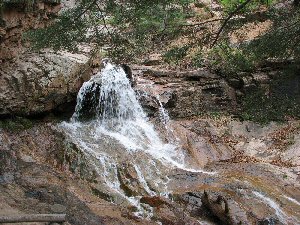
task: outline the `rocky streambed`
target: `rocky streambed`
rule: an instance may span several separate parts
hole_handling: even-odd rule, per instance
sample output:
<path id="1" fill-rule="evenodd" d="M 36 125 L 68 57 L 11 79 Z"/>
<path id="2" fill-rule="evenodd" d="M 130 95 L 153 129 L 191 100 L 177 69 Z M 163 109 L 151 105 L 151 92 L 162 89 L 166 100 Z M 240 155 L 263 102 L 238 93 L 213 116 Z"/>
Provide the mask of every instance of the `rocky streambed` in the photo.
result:
<path id="1" fill-rule="evenodd" d="M 124 145 L 108 136 L 94 143 L 86 139 L 91 146 L 101 143 L 99 151 L 104 150 L 118 159 L 116 164 L 101 160 L 88 152 L 61 128 L 61 121 L 49 116 L 33 121 L 29 125 L 13 130 L 12 121 L 1 128 L 0 133 L 1 174 L 0 178 L 1 204 L 0 214 L 33 213 L 67 213 L 68 224 L 247 224 L 299 224 L 300 203 L 299 180 L 300 167 L 298 146 L 299 120 L 281 124 L 273 123 L 263 126 L 250 122 L 242 122 L 229 115 L 236 104 L 232 92 L 232 88 L 223 80 L 201 71 L 182 74 L 150 72 L 151 68 L 137 68 L 134 72 L 137 82 L 135 89 L 139 100 L 160 138 L 164 142 L 174 141 L 183 151 L 188 167 L 167 167 L 159 160 L 155 165 L 147 166 L 153 158 L 139 153 L 133 156 L 126 155 Z M 112 190 L 112 186 L 107 185 L 108 180 L 117 181 L 121 194 Z M 96 135 L 86 128 L 81 131 L 80 135 Z M 101 169 L 104 164 L 112 172 Z M 221 113 L 227 110 L 227 114 Z"/>
<path id="2" fill-rule="evenodd" d="M 270 82 L 282 68 L 275 65 L 267 66 L 256 73 L 243 75 L 239 78 L 226 79 L 204 68 L 190 71 L 166 70 L 147 62 L 148 66 L 132 65 L 131 85 L 124 75 L 104 80 L 100 76 L 90 81 L 97 85 L 87 86 L 90 92 L 81 96 L 90 99 L 81 109 L 88 109 L 86 114 L 71 117 L 76 110 L 76 96 L 83 84 L 98 72 L 94 67 L 99 64 L 99 59 L 92 57 L 91 47 L 81 46 L 78 54 L 46 50 L 36 53 L 30 52 L 20 37 L 28 29 L 46 27 L 63 7 L 72 7 L 75 1 L 39 1 L 36 7 L 37 11 L 23 11 L 15 6 L 4 10 L 0 23 L 0 215 L 40 214 L 45 213 L 66 213 L 67 224 L 239 224 L 300 224 L 300 150 L 299 133 L 300 121 L 291 119 L 283 123 L 270 123 L 263 126 L 249 121 L 240 121 L 235 115 L 240 109 L 240 97 L 260 85 L 271 91 Z M 297 80 L 290 79 L 281 91 L 298 92 Z M 117 123 L 112 122 L 116 116 L 120 119 Z"/>

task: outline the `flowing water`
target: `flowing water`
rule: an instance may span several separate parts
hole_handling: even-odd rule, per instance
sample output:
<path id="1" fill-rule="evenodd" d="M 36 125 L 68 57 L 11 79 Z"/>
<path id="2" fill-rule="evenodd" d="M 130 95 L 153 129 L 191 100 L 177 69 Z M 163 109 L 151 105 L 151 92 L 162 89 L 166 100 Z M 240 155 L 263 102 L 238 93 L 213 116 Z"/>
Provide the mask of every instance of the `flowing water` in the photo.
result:
<path id="1" fill-rule="evenodd" d="M 129 198 L 121 187 L 120 174 L 126 163 L 125 170 L 130 167 L 137 178 L 138 188 L 144 193 L 148 195 L 167 195 L 168 191 L 168 179 L 167 175 L 170 170 L 178 168 L 197 172 L 197 170 L 189 168 L 185 163 L 184 151 L 173 143 L 163 141 L 155 130 L 153 125 L 149 121 L 136 97 L 135 91 L 132 89 L 131 84 L 124 71 L 120 68 L 111 64 L 107 64 L 105 68 L 97 74 L 89 81 L 84 83 L 78 94 L 76 110 L 70 122 L 64 122 L 60 126 L 74 143 L 87 154 L 97 159 L 95 166 L 104 183 L 107 187 L 109 192 L 113 192 L 118 194 L 125 198 L 131 203 L 137 206 L 136 199 Z M 80 119 L 84 113 L 87 104 L 95 110 L 94 118 L 82 122 Z M 162 122 L 167 130 L 169 117 L 161 103 L 160 113 Z"/>
<path id="2" fill-rule="evenodd" d="M 123 69 L 108 63 L 103 70 L 84 83 L 78 94 L 75 112 L 70 121 L 61 123 L 60 128 L 64 131 L 71 142 L 76 144 L 78 148 L 84 152 L 97 172 L 102 187 L 102 191 L 114 197 L 112 201 L 117 202 L 121 198 L 126 204 L 135 206 L 137 210 L 136 215 L 151 219 L 153 208 L 139 202 L 142 196 L 168 196 L 172 191 L 172 185 L 168 176 L 173 171 L 179 170 L 202 174 L 206 176 L 219 176 L 215 173 L 204 171 L 198 168 L 191 168 L 186 162 L 185 150 L 179 146 L 169 122 L 169 117 L 160 100 L 159 95 L 155 95 L 159 104 L 159 118 L 167 136 L 163 139 L 146 116 L 129 81 Z M 258 192 L 252 192 L 252 196 L 259 201 L 263 201 L 268 207 L 272 208 L 279 219 L 283 222 L 290 221 L 294 222 L 294 218 L 288 217 L 273 200 Z M 297 205 L 300 203 L 286 195 L 285 198 Z"/>

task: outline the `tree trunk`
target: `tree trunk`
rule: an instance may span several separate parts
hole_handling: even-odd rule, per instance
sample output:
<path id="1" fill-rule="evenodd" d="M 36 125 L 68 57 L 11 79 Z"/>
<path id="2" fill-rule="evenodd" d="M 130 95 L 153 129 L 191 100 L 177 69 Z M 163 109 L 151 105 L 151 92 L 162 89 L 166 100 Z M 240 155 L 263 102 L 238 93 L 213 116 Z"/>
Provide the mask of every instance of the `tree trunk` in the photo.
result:
<path id="1" fill-rule="evenodd" d="M 66 214 L 29 214 L 27 215 L 11 215 L 3 216 L 5 215 L 0 215 L 0 223 L 7 223 L 26 222 L 56 222 L 60 223 L 65 222 L 65 220 Z"/>

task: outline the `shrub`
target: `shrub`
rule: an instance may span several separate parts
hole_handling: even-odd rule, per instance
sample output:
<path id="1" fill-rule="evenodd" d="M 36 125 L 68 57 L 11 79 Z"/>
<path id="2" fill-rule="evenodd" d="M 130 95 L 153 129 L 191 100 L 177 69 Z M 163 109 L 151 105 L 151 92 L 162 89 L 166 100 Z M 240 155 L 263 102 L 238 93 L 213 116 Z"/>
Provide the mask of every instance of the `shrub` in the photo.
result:
<path id="1" fill-rule="evenodd" d="M 254 67 L 254 63 L 255 61 L 252 54 L 245 54 L 243 50 L 236 47 L 231 46 L 225 42 L 222 42 L 211 50 L 208 57 L 211 68 L 221 73 L 223 76 L 228 77 L 236 76 L 240 72 L 249 72 L 253 71 Z"/>
<path id="2" fill-rule="evenodd" d="M 252 91 L 246 94 L 241 100 L 241 113 L 240 115 L 243 120 L 251 120 L 262 124 L 266 124 L 272 121 L 285 121 L 289 117 L 300 118 L 300 94 L 291 93 L 288 86 L 284 87 L 287 77 L 282 77 L 271 84 L 271 89 L 268 94 L 265 89 L 261 87 L 258 87 Z"/>
<path id="3" fill-rule="evenodd" d="M 189 51 L 190 46 L 186 45 L 182 47 L 177 47 L 173 48 L 165 53 L 163 56 L 164 61 L 171 64 L 175 64 L 177 65 L 187 54 L 188 49 Z"/>

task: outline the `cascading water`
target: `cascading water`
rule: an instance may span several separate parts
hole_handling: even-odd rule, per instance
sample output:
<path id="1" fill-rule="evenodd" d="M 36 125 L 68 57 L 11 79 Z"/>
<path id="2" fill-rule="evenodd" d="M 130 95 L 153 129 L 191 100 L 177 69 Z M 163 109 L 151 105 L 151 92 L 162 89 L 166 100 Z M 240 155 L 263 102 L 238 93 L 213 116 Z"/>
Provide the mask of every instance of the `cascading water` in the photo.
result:
<path id="1" fill-rule="evenodd" d="M 124 199 L 128 205 L 135 206 L 137 210 L 136 215 L 146 218 L 151 218 L 153 210 L 149 205 L 140 203 L 141 196 L 168 196 L 172 189 L 172 185 L 178 181 L 168 177 L 175 169 L 181 169 L 193 172 L 201 172 L 209 176 L 215 173 L 187 168 L 184 151 L 177 143 L 169 123 L 169 117 L 160 100 L 158 93 L 153 93 L 159 103 L 160 120 L 166 131 L 168 141 L 163 141 L 150 122 L 138 101 L 130 82 L 121 68 L 108 63 L 103 70 L 84 83 L 79 92 L 77 98 L 76 110 L 70 121 L 61 123 L 59 127 L 66 133 L 72 143 L 76 144 L 88 158 L 90 163 L 97 172 L 97 181 L 101 186 L 101 191 L 109 195 L 114 202 L 124 205 Z M 293 217 L 288 217 L 273 200 L 258 192 L 253 192 L 250 196 L 257 200 L 265 202 L 275 213 L 281 221 L 295 221 Z M 294 204 L 299 205 L 297 201 L 289 197 L 284 197 Z"/>
<path id="2" fill-rule="evenodd" d="M 93 77 L 89 81 L 84 83 L 78 94 L 76 110 L 69 123 L 63 122 L 60 126 L 68 135 L 74 143 L 87 154 L 98 160 L 96 167 L 98 173 L 102 178 L 109 191 L 117 193 L 124 197 L 132 204 L 136 205 L 136 199 L 128 198 L 122 189 L 119 176 L 119 170 L 124 162 L 132 164 L 139 184 L 147 195 L 165 195 L 168 191 L 167 184 L 168 180 L 167 175 L 169 170 L 176 168 L 184 169 L 184 155 L 181 149 L 177 146 L 173 144 L 163 142 L 148 119 L 137 99 L 130 82 L 125 73 L 121 68 L 108 63 L 104 69 Z M 161 112 L 165 119 L 168 117 L 161 104 Z M 163 121 L 165 125 L 169 121 Z"/>

